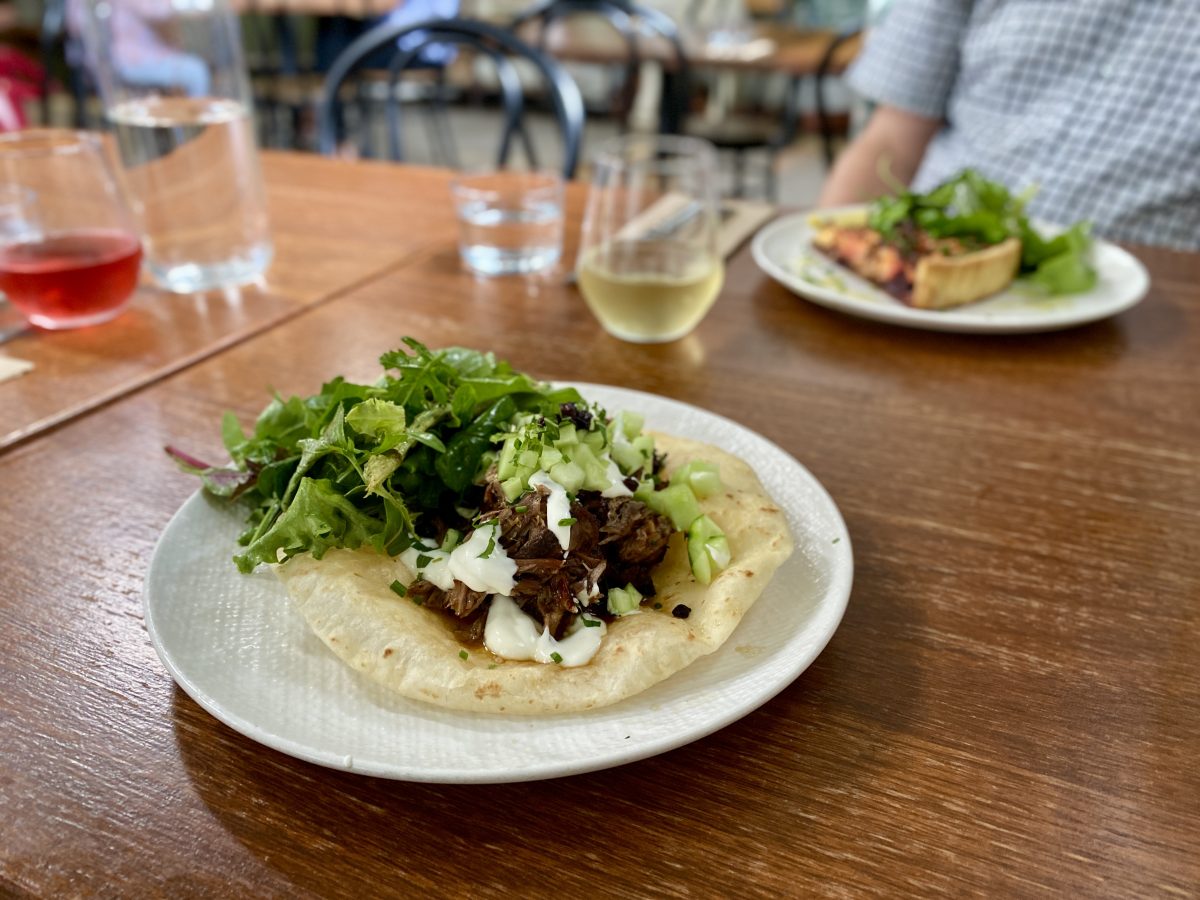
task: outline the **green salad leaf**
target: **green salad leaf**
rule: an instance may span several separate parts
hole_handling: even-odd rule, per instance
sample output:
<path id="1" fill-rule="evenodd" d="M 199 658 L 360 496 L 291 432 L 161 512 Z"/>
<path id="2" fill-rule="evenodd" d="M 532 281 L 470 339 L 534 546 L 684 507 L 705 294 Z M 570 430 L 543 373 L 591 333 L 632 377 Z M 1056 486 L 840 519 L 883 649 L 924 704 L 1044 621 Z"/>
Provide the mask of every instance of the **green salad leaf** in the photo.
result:
<path id="1" fill-rule="evenodd" d="M 917 228 L 935 238 L 957 238 L 970 250 L 993 245 L 1012 237 L 1019 238 L 1023 246 L 1019 275 L 1038 290 L 1050 295 L 1084 292 L 1095 287 L 1097 276 L 1090 260 L 1091 242 L 1089 222 L 1077 223 L 1053 238 L 1046 238 L 1030 222 L 1024 211 L 1033 191 L 1014 196 L 1004 185 L 988 180 L 974 170 L 968 169 L 926 193 L 919 194 L 900 188 L 894 195 L 881 198 L 871 206 L 868 225 L 892 241 L 904 245 Z"/>
<path id="2" fill-rule="evenodd" d="M 521 412 L 540 417 L 557 413 L 563 403 L 585 403 L 574 389 L 552 389 L 489 354 L 460 347 L 432 351 L 413 338 L 404 338 L 402 347 L 384 354 L 380 360 L 385 372 L 374 384 L 355 384 L 339 377 L 323 385 L 319 393 L 306 398 L 274 396 L 247 435 L 233 414 L 225 414 L 220 434 L 233 462 L 227 466 L 211 466 L 175 448 L 166 448 L 182 469 L 200 477 L 207 491 L 248 507 L 248 527 L 238 540 L 244 549 L 234 560 L 243 572 L 308 551 L 319 559 L 329 548 L 370 546 L 380 552 L 399 553 L 411 544 L 420 517 L 441 515 L 474 502 L 484 474 L 496 455 L 494 436 Z"/>

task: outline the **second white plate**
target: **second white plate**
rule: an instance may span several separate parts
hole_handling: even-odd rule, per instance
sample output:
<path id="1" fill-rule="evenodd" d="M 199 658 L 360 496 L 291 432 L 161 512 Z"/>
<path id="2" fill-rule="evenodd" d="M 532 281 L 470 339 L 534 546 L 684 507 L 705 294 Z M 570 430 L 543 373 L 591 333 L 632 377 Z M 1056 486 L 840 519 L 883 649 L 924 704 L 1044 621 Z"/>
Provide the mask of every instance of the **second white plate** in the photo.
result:
<path id="1" fill-rule="evenodd" d="M 1097 239 L 1094 244 L 1094 261 L 1099 277 L 1097 287 L 1086 293 L 1046 298 L 1023 292 L 1019 284 L 986 300 L 946 311 L 916 309 L 904 305 L 863 279 L 827 259 L 812 248 L 811 213 L 797 213 L 780 218 L 759 230 L 752 243 L 753 258 L 765 273 L 795 293 L 819 305 L 863 318 L 926 330 L 980 333 L 1028 333 L 1063 329 L 1106 318 L 1135 306 L 1149 290 L 1149 277 L 1143 265 L 1128 252 L 1108 242 Z M 834 214 L 856 210 L 856 206 L 822 212 Z"/>
<path id="2" fill-rule="evenodd" d="M 752 711 L 792 682 L 821 652 L 841 620 L 851 588 L 853 565 L 849 537 L 836 506 L 816 479 L 790 455 L 758 434 L 720 416 L 665 398 L 617 388 L 579 385 L 585 396 L 611 410 L 626 408 L 642 412 L 650 428 L 707 441 L 747 460 L 786 515 L 797 546 L 724 647 L 649 690 L 610 707 L 578 714 L 517 717 L 451 711 L 392 695 L 347 667 L 310 631 L 271 571 L 240 575 L 231 561 L 243 514 L 197 492 L 168 524 L 154 552 L 143 595 L 150 639 L 178 684 L 207 711 L 240 733 L 287 754 L 332 768 L 403 780 L 465 783 L 533 780 L 595 770 L 641 759 L 701 738 Z"/>

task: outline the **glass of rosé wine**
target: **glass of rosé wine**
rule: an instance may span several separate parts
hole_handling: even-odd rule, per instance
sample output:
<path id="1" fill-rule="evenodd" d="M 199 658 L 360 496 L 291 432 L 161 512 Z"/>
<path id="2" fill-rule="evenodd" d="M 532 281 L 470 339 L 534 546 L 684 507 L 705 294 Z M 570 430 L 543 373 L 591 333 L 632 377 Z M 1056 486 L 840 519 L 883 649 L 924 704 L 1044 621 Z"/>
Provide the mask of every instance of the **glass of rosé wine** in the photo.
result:
<path id="1" fill-rule="evenodd" d="M 0 236 L 0 291 L 35 327 L 56 330 L 99 324 L 116 316 L 129 302 L 137 285 L 142 251 L 141 243 L 119 189 L 100 136 L 64 130 L 36 129 L 0 135 Z"/>

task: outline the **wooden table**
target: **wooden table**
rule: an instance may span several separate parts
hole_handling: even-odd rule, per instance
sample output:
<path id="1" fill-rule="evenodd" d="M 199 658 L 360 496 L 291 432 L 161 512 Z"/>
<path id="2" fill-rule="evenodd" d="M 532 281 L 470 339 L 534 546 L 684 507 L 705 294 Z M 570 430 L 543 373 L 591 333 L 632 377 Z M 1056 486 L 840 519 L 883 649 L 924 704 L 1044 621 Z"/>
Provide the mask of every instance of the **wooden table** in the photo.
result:
<path id="1" fill-rule="evenodd" d="M 684 38 L 688 66 L 697 69 L 716 69 L 802 77 L 816 75 L 827 50 L 838 34 L 824 29 L 804 29 L 784 23 L 770 22 L 749 22 L 741 30 L 737 40 L 711 40 L 702 35 Z M 606 64 L 626 62 L 629 49 L 618 35 L 602 26 L 589 28 L 581 22 L 573 24 L 565 22 L 552 28 L 544 46 L 554 57 L 575 62 Z M 643 37 L 638 42 L 639 59 L 656 63 L 671 71 L 676 65 L 675 52 L 667 42 L 657 37 Z M 840 74 L 849 66 L 861 48 L 861 38 L 854 37 L 839 45 L 828 67 L 828 74 Z"/>
<path id="2" fill-rule="evenodd" d="M 955 336 L 904 330 L 842 316 L 805 303 L 762 277 L 744 250 L 733 260 L 721 300 L 695 334 L 670 346 L 634 347 L 603 335 L 572 290 L 555 282 L 473 281 L 444 234 L 384 274 L 0 454 L 3 655 L 0 659 L 0 893 L 37 896 L 858 896 L 1190 896 L 1200 887 L 1200 580 L 1194 556 L 1200 541 L 1200 256 L 1143 251 L 1155 282 L 1146 302 L 1113 320 L 1062 333 L 1023 337 Z M 141 584 L 156 536 L 193 487 L 160 452 L 168 440 L 214 455 L 221 411 L 252 417 L 273 389 L 310 392 L 333 373 L 371 377 L 375 356 L 409 333 L 430 343 L 481 345 L 544 377 L 592 380 L 660 392 L 734 418 L 789 449 L 826 485 L 845 516 L 856 550 L 855 588 L 841 629 L 809 670 L 767 705 L 705 739 L 633 765 L 549 782 L 478 787 L 390 782 L 322 769 L 264 748 L 216 721 L 173 685 L 150 645 L 141 619 Z M 416 221 L 398 202 L 379 227 L 436 232 L 445 217 Z M 314 197 L 347 174 L 324 165 L 310 170 Z M 425 175 L 398 170 L 397 177 L 419 192 Z M 365 181 L 344 196 L 375 203 Z"/>

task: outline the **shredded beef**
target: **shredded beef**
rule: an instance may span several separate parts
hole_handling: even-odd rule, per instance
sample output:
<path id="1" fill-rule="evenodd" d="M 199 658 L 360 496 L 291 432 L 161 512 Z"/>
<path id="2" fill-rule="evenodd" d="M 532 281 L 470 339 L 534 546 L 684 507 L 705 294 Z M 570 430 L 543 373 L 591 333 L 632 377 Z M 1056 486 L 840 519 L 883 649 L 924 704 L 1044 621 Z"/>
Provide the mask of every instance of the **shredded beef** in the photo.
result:
<path id="1" fill-rule="evenodd" d="M 409 586 L 408 597 L 416 602 L 420 602 L 427 607 L 447 611 L 460 618 L 467 617 L 480 607 L 487 595 L 486 593 L 472 590 L 464 583 L 456 580 L 450 590 L 444 591 L 430 582 L 423 580 L 416 580 Z"/>
<path id="2" fill-rule="evenodd" d="M 571 529 L 570 556 L 565 560 L 558 538 L 548 527 L 546 515 L 547 492 L 541 488 L 524 494 L 515 505 L 503 504 L 482 514 L 484 520 L 496 520 L 501 530 L 500 542 L 508 556 L 517 563 L 516 583 L 511 595 L 515 602 L 544 623 L 555 637 L 562 637 L 568 615 L 576 609 L 576 597 L 588 594 L 597 584 L 606 564 L 604 556 L 598 549 L 599 531 L 598 525 L 588 510 L 577 501 L 570 506 L 570 514 L 576 520 Z"/>
<path id="3" fill-rule="evenodd" d="M 569 508 L 573 523 L 569 556 L 565 559 L 557 537 L 548 527 L 546 515 L 547 492 L 542 488 L 525 493 L 514 505 L 506 501 L 493 471 L 487 478 L 480 521 L 496 521 L 500 529 L 500 542 L 508 556 L 516 562 L 515 585 L 510 596 L 524 609 L 543 623 L 555 637 L 561 637 L 571 614 L 595 592 L 631 584 L 647 597 L 655 592 L 650 572 L 663 560 L 672 528 L 668 520 L 631 497 L 604 498 L 598 492 L 583 491 Z M 481 606 L 486 595 L 471 590 L 457 580 L 450 591 L 442 591 L 428 582 L 418 581 L 409 587 L 409 596 L 465 620 L 458 625 L 459 635 L 473 634 L 476 641 L 481 639 L 484 619 Z"/>
<path id="4" fill-rule="evenodd" d="M 650 572 L 665 556 L 670 535 L 673 530 L 670 522 L 633 497 L 604 498 L 597 494 L 591 493 L 583 495 L 585 502 L 600 526 L 600 547 L 608 563 L 603 587 L 623 587 L 630 583 L 645 596 L 651 596 L 656 592 Z"/>

